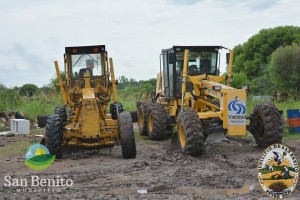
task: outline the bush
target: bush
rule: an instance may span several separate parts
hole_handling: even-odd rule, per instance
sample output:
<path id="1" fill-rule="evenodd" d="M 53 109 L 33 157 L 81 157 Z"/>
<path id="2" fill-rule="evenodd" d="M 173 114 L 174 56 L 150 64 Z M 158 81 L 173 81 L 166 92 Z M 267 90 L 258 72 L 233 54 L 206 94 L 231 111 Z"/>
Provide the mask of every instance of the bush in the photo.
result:
<path id="1" fill-rule="evenodd" d="M 291 95 L 295 96 L 299 94 L 300 86 L 300 46 L 296 45 L 291 45 L 293 46 L 287 46 L 278 48 L 272 55 L 271 63 L 269 67 L 270 76 L 272 81 L 276 86 L 277 91 L 280 92 L 287 92 Z"/>
<path id="2" fill-rule="evenodd" d="M 232 85 L 232 87 L 240 89 L 244 86 L 248 85 L 250 83 L 245 73 L 241 72 L 242 73 L 233 73 L 233 81 L 231 85 Z"/>
<path id="3" fill-rule="evenodd" d="M 30 97 L 37 93 L 38 89 L 38 87 L 36 85 L 32 84 L 24 84 L 20 89 L 19 93 L 21 94 L 19 95 Z"/>

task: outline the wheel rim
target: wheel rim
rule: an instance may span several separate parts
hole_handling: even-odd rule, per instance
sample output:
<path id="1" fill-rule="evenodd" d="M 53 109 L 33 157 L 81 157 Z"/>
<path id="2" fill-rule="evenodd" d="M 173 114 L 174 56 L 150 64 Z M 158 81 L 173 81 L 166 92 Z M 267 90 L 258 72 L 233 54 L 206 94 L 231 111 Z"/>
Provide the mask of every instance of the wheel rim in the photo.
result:
<path id="1" fill-rule="evenodd" d="M 149 130 L 151 133 L 153 130 L 154 125 L 152 124 L 154 124 L 153 120 L 153 116 L 151 112 L 150 111 L 148 118 L 149 116 L 148 120 L 148 124 Z"/>
<path id="2" fill-rule="evenodd" d="M 183 124 L 180 124 L 179 127 L 179 138 L 181 147 L 184 148 L 186 147 L 186 139 L 185 135 L 184 128 Z"/>
<path id="3" fill-rule="evenodd" d="M 139 114 L 139 127 L 142 128 L 144 124 L 144 116 L 142 111 L 140 111 Z"/>

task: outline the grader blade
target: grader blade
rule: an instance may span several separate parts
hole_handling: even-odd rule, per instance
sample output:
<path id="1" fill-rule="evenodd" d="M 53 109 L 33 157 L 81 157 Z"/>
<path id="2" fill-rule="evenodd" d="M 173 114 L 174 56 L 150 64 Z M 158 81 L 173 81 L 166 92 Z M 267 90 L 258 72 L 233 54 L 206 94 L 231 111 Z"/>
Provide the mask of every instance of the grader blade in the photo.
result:
<path id="1" fill-rule="evenodd" d="M 208 143 L 217 143 L 222 141 L 226 141 L 227 139 L 224 134 L 223 132 L 220 132 L 216 133 L 208 135 L 208 136 L 205 142 Z"/>

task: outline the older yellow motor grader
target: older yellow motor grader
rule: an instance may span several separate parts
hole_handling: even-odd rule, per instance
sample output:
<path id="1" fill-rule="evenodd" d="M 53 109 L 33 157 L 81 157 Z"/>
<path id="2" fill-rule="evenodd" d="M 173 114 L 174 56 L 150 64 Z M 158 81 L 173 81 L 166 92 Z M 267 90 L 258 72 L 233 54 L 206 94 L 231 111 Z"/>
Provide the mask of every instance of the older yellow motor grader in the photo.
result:
<path id="1" fill-rule="evenodd" d="M 49 151 L 58 158 L 62 158 L 62 147 L 65 146 L 79 147 L 89 149 L 110 148 L 120 143 L 122 147 L 122 154 L 124 158 L 136 158 L 136 147 L 131 116 L 129 112 L 123 112 L 122 104 L 118 103 L 116 86 L 118 81 L 115 78 L 112 58 L 107 59 L 107 53 L 103 44 L 97 46 L 66 47 L 64 57 L 65 80 L 62 80 L 57 61 L 54 62 L 59 82 L 63 105 L 55 109 L 55 114 L 48 117 L 46 124 L 45 139 L 45 144 Z M 110 104 L 110 113 L 106 110 L 113 93 L 113 103 Z"/>
<path id="2" fill-rule="evenodd" d="M 160 57 L 162 66 L 157 77 L 156 88 L 152 95 L 152 102 L 137 102 L 138 109 L 139 131 L 140 135 L 148 135 L 151 140 L 160 140 L 166 137 L 167 133 L 172 131 L 172 126 L 177 126 L 176 140 L 182 151 L 193 156 L 200 156 L 204 151 L 204 143 L 209 134 L 220 132 L 227 133 L 228 136 L 242 136 L 247 134 L 247 129 L 251 132 L 259 146 L 266 146 L 275 143 L 280 143 L 283 135 L 283 130 L 279 111 L 273 103 L 263 103 L 256 106 L 251 116 L 246 117 L 246 91 L 243 89 L 236 89 L 230 86 L 232 78 L 233 51 L 221 46 L 174 46 L 168 49 L 163 49 Z M 220 54 L 220 49 L 226 49 L 230 51 L 226 55 L 228 67 L 227 71 L 227 75 L 219 76 Z M 250 125 L 245 124 L 248 118 L 250 121 Z"/>

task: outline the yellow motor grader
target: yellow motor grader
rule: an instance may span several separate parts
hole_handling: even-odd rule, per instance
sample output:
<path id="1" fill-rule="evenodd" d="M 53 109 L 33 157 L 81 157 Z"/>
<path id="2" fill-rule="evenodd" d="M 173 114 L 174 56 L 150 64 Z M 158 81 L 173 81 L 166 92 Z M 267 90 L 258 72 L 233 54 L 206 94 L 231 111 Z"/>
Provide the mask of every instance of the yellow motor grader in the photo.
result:
<path id="1" fill-rule="evenodd" d="M 64 66 L 65 80 L 62 79 L 57 61 L 54 62 L 59 82 L 63 105 L 55 109 L 55 114 L 48 116 L 46 126 L 44 142 L 49 151 L 58 158 L 62 158 L 62 148 L 65 146 L 77 147 L 89 149 L 110 148 L 121 143 L 122 149 L 122 154 L 124 158 L 136 158 L 136 147 L 131 116 L 129 112 L 123 112 L 123 108 L 122 104 L 118 102 L 116 89 L 117 81 L 115 78 L 112 58 L 108 59 L 104 44 L 95 46 L 65 47 Z M 112 93 L 114 102 L 109 105 Z M 110 106 L 110 111 L 107 110 Z"/>
<path id="2" fill-rule="evenodd" d="M 223 132 L 230 136 L 242 136 L 247 134 L 247 129 L 251 132 L 259 146 L 266 146 L 275 143 L 280 143 L 283 135 L 283 129 L 279 111 L 273 103 L 263 103 L 256 106 L 251 116 L 246 116 L 246 91 L 243 89 L 236 89 L 230 86 L 232 78 L 233 51 L 221 46 L 174 46 L 168 49 L 163 49 L 160 58 L 160 72 L 157 76 L 156 89 L 152 95 L 152 102 L 138 102 L 138 117 L 139 133 L 142 135 L 148 135 L 150 139 L 155 140 L 165 139 L 175 125 L 177 128 L 176 139 L 182 151 L 193 156 L 200 156 L 204 151 L 204 143 L 210 133 Z M 220 56 L 220 50 L 225 49 L 229 51 L 226 55 L 227 67 L 227 75 L 219 76 Z M 247 126 L 247 120 L 251 121 Z"/>

